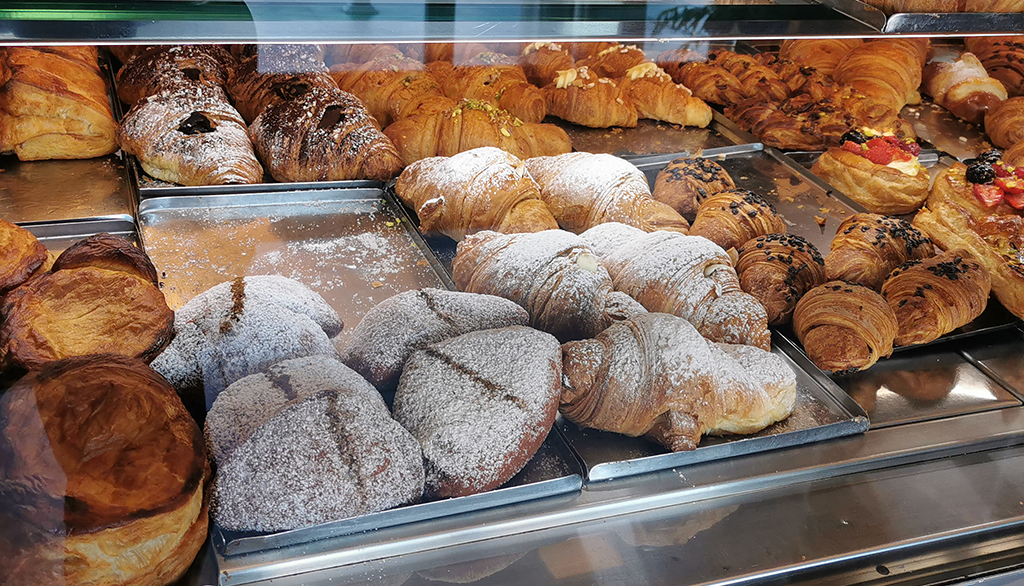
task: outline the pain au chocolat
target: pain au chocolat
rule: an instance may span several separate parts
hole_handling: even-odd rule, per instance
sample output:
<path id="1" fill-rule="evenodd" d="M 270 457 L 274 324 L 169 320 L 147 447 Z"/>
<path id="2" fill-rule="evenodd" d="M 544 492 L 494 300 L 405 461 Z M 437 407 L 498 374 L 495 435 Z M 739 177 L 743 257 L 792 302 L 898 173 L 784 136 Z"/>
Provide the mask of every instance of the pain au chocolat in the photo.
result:
<path id="1" fill-rule="evenodd" d="M 178 579 L 190 565 L 206 538 L 208 519 L 203 480 L 209 475 L 203 436 L 169 384 L 141 360 L 102 353 L 53 362 L 19 380 L 0 399 L 0 548 L 5 586 L 36 584 L 162 586 Z"/>

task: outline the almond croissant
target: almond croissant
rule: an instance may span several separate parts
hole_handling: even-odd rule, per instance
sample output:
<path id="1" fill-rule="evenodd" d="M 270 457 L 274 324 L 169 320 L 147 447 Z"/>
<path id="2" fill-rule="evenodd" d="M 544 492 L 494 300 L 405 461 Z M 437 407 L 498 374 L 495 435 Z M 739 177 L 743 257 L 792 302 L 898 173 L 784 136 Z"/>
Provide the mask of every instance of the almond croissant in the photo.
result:
<path id="1" fill-rule="evenodd" d="M 540 89 L 529 83 L 522 68 L 517 65 L 462 65 L 454 68 L 444 87 L 446 95 L 450 98 L 476 100 L 507 111 L 512 115 L 527 123 L 540 123 L 548 113 L 544 94 Z"/>
<path id="2" fill-rule="evenodd" d="M 705 102 L 694 96 L 690 90 L 681 84 L 677 84 L 662 70 L 653 63 L 646 62 L 628 70 L 625 76 L 618 81 L 620 87 L 624 89 L 641 118 L 659 120 L 683 126 L 693 126 L 703 128 L 709 125 L 712 119 L 712 110 Z"/>
<path id="3" fill-rule="evenodd" d="M 796 387 L 795 374 L 781 359 L 760 349 L 707 342 L 686 320 L 666 314 L 648 313 L 614 324 L 595 338 L 563 344 L 563 388 L 560 411 L 567 419 L 583 426 L 635 436 L 644 436 L 674 451 L 694 450 L 703 434 L 743 434 L 754 433 L 789 416 L 795 403 Z"/>
<path id="4" fill-rule="evenodd" d="M 548 113 L 572 123 L 593 128 L 605 128 L 614 126 L 635 127 L 638 122 L 638 113 L 625 91 L 612 79 L 600 77 L 592 73 L 584 66 L 559 72 L 557 77 L 544 88 Z"/>
<path id="5" fill-rule="evenodd" d="M 416 212 L 422 231 L 439 232 L 459 241 L 469 234 L 483 230 L 492 230 L 503 233 L 534 232 L 558 228 L 558 224 L 540 196 L 539 188 L 527 172 L 524 163 L 509 153 L 493 147 L 482 147 L 447 157 L 434 157 L 420 160 L 408 166 L 398 178 L 394 189 L 402 201 Z"/>

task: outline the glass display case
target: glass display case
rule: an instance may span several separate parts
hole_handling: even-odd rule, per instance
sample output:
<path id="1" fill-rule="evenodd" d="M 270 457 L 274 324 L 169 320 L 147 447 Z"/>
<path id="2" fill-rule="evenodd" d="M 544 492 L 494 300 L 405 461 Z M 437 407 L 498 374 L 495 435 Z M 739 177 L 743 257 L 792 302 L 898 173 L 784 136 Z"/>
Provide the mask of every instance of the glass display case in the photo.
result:
<path id="1" fill-rule="evenodd" d="M 707 437 L 692 451 L 672 452 L 650 441 L 583 428 L 561 416 L 524 470 L 493 491 L 414 504 L 305 528 L 282 531 L 233 531 L 212 524 L 207 542 L 179 584 L 481 584 L 1013 584 L 1024 580 L 1024 324 L 995 301 L 978 319 L 922 347 L 902 348 L 866 371 L 837 377 L 817 367 L 790 326 L 772 327 L 772 353 L 797 374 L 793 416 L 748 437 Z M 481 44 L 521 50 L 526 43 L 608 41 L 639 46 L 651 58 L 672 49 L 726 50 L 745 55 L 777 54 L 782 40 L 801 38 L 930 38 L 936 54 L 956 60 L 965 37 L 1010 34 L 1024 30 L 1024 13 L 886 13 L 857 0 L 522 1 L 366 2 L 261 0 L 116 2 L 101 0 L 6 1 L 0 8 L 0 47 L 68 45 L 120 46 L 194 44 L 242 45 L 319 44 L 327 65 L 343 64 L 341 45 L 393 44 L 421 54 L 426 43 Z M 187 187 L 155 180 L 131 154 L 78 161 L 25 161 L 0 153 L 0 217 L 26 228 L 56 254 L 79 238 L 103 232 L 125 235 L 146 250 L 160 274 L 160 285 L 172 310 L 233 274 L 279 274 L 300 281 L 321 295 L 350 328 L 374 305 L 401 292 L 426 287 L 453 289 L 454 240 L 421 230 L 416 213 L 395 194 L 394 181 L 354 180 L 285 182 Z M 741 187 L 763 194 L 787 220 L 787 230 L 827 251 L 837 225 L 865 208 L 809 170 L 822 151 L 780 148 L 740 127 L 728 106 L 716 106 L 711 123 L 700 129 L 642 119 L 635 128 L 608 130 L 558 122 L 577 150 L 613 154 L 634 163 L 651 185 L 668 163 L 682 156 L 704 157 L 723 166 Z M 922 144 L 920 161 L 932 177 L 992 148 L 981 128 L 968 125 L 928 100 L 901 111 Z M 114 88 L 118 60 L 104 48 L 100 62 L 117 120 L 127 113 Z"/>

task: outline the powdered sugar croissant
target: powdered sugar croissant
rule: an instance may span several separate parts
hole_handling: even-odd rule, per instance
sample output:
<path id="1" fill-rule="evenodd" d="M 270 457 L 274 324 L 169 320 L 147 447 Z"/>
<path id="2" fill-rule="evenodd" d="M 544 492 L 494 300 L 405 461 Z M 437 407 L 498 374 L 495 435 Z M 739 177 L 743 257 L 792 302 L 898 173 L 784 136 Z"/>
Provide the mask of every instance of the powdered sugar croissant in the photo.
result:
<path id="1" fill-rule="evenodd" d="M 563 389 L 560 410 L 566 418 L 583 426 L 635 436 L 644 435 L 674 451 L 695 449 L 702 434 L 753 433 L 790 415 L 795 402 L 795 373 L 777 357 L 761 349 L 709 343 L 684 319 L 660 313 L 650 313 L 636 316 L 613 325 L 593 339 L 563 344 Z"/>

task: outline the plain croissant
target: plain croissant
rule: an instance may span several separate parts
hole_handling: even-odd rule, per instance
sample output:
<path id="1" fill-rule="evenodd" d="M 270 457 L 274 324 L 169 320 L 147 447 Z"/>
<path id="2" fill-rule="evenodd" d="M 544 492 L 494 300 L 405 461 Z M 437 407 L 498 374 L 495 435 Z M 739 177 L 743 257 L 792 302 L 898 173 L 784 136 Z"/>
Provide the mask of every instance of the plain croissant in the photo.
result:
<path id="1" fill-rule="evenodd" d="M 795 374 L 781 359 L 761 349 L 708 342 L 685 319 L 661 313 L 648 313 L 614 324 L 594 338 L 563 344 L 563 388 L 560 411 L 567 419 L 583 426 L 635 436 L 643 435 L 674 451 L 693 450 L 703 434 L 753 433 L 789 416 L 795 403 Z"/>

